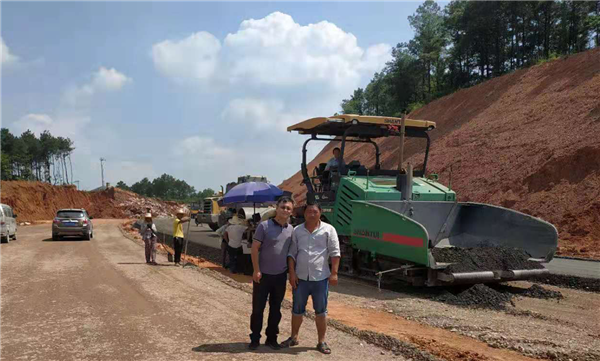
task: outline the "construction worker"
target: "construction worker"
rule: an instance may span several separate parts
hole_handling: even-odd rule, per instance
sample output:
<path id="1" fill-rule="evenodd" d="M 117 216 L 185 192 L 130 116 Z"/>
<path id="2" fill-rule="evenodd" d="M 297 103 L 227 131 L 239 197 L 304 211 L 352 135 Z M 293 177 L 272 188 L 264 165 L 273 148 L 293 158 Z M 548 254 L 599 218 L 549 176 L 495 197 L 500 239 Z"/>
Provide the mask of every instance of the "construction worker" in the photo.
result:
<path id="1" fill-rule="evenodd" d="M 342 167 L 346 166 L 345 165 L 343 160 L 341 157 L 341 151 L 339 147 L 335 147 L 333 150 L 333 155 L 334 157 L 329 160 L 326 165 L 325 169 L 326 171 L 330 171 L 332 167 L 335 167 L 340 172 L 342 171 Z"/>
<path id="2" fill-rule="evenodd" d="M 276 350 L 281 348 L 277 340 L 281 316 L 281 304 L 284 298 L 286 290 L 287 272 L 288 265 L 286 259 L 294 227 L 289 222 L 294 206 L 293 200 L 288 197 L 283 197 L 278 200 L 276 208 L 276 216 L 271 219 L 261 222 L 257 227 L 253 237 L 251 256 L 253 267 L 253 288 L 252 311 L 250 323 L 251 331 L 249 349 L 256 350 L 260 344 L 261 333 L 263 325 L 263 316 L 267 300 L 269 300 L 269 308 L 268 325 L 266 329 L 266 345 Z"/>
<path id="3" fill-rule="evenodd" d="M 173 238 L 174 258 L 174 262 L 176 266 L 181 266 L 181 254 L 184 242 L 183 223 L 189 222 L 191 218 L 189 217 L 185 217 L 186 213 L 184 209 L 179 209 L 176 214 L 173 224 Z"/>
<path id="4" fill-rule="evenodd" d="M 229 270 L 233 273 L 241 273 L 244 270 L 238 269 L 238 255 L 243 254 L 242 245 L 242 239 L 245 232 L 247 231 L 248 227 L 246 220 L 240 218 L 236 215 L 229 221 L 230 225 L 227 228 L 224 233 L 224 237 L 227 242 L 228 246 L 227 246 L 229 257 Z"/>
<path id="5" fill-rule="evenodd" d="M 305 222 L 294 229 L 288 256 L 289 280 L 293 290 L 292 323 L 292 332 L 291 337 L 281 343 L 281 347 L 288 347 L 298 345 L 299 332 L 306 309 L 308 297 L 311 296 L 313 307 L 316 315 L 315 319 L 318 335 L 317 349 L 324 354 L 330 354 L 331 350 L 325 341 L 325 337 L 327 325 L 327 306 L 329 285 L 336 286 L 338 281 L 338 271 L 341 254 L 338 236 L 335 228 L 331 225 L 320 220 L 322 210 L 318 203 L 307 203 L 304 213 Z M 332 267 L 331 272 L 328 262 L 331 257 Z"/>
<path id="6" fill-rule="evenodd" d="M 146 263 L 148 264 L 157 265 L 156 258 L 157 230 L 155 225 L 152 220 L 152 216 L 151 213 L 147 213 L 144 218 L 144 222 L 142 224 L 140 228 L 140 232 L 143 240 L 145 244 L 145 253 Z"/>

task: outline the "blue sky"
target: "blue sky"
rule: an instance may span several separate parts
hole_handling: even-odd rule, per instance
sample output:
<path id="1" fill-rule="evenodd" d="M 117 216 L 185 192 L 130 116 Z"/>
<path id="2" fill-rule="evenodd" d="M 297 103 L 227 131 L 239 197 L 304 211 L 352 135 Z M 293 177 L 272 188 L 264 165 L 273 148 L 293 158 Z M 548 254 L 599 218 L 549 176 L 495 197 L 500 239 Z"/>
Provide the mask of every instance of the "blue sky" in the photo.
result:
<path id="1" fill-rule="evenodd" d="M 390 47 L 411 39 L 413 35 L 407 20 L 420 3 L 207 3 L 203 2 L 63 3 L 3 2 L 1 11 L 2 63 L 2 125 L 18 135 L 27 128 L 37 132 L 48 129 L 55 135 L 68 136 L 76 142 L 73 157 L 74 174 L 83 189 L 92 189 L 100 185 L 100 157 L 106 158 L 105 179 L 113 183 L 122 180 L 130 184 L 144 177 L 154 178 L 166 172 L 200 189 L 216 188 L 243 174 L 265 175 L 276 185 L 300 169 L 302 136 L 285 132 L 285 127 L 310 117 L 330 115 L 339 110 L 341 100 L 348 97 L 357 86 L 365 86 L 376 71 L 381 70 L 390 56 Z M 315 155 L 320 149 L 315 146 L 308 155 Z"/>

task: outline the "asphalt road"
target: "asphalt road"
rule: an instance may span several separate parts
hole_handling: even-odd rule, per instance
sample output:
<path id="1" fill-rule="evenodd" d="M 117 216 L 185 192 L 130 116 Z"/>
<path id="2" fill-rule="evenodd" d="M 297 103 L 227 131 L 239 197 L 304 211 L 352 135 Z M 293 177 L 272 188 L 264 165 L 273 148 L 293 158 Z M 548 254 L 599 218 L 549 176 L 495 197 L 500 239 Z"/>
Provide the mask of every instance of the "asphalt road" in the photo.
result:
<path id="1" fill-rule="evenodd" d="M 596 261 L 590 261 L 560 258 L 555 258 L 545 266 L 550 270 L 551 273 L 557 274 L 600 279 L 600 262 Z"/>
<path id="2" fill-rule="evenodd" d="M 305 322 L 301 332 L 302 344 L 298 347 L 276 353 L 263 345 L 255 353 L 247 350 L 251 294 L 229 286 L 206 273 L 192 267 L 180 268 L 168 263 L 165 256 L 159 256 L 159 267 L 145 264 L 143 247 L 122 235 L 118 227 L 120 220 L 95 220 L 95 236 L 90 242 L 74 239 L 52 242 L 50 224 L 20 227 L 18 240 L 0 246 L 1 288 L 0 356 L 2 360 L 210 360 L 281 360 L 318 359 L 323 356 L 315 348 L 316 330 L 313 322 Z M 328 332 L 328 340 L 334 352 L 327 360 L 387 360 L 389 356 L 382 355 L 382 350 L 374 346 L 360 343 L 357 338 L 331 328 Z M 281 338 L 289 336 L 291 315 L 284 309 L 281 327 Z"/>
<path id="3" fill-rule="evenodd" d="M 560 258 L 556 258 L 546 265 L 551 273 L 562 275 L 600 279 L 600 262 Z M 189 242 L 195 243 L 215 248 L 220 248 L 220 238 L 205 225 L 199 227 L 192 223 L 189 229 Z M 168 218 L 157 218 L 155 222 L 160 231 L 168 234 L 172 234 L 172 219 Z M 183 229 L 187 232 L 187 224 Z"/>

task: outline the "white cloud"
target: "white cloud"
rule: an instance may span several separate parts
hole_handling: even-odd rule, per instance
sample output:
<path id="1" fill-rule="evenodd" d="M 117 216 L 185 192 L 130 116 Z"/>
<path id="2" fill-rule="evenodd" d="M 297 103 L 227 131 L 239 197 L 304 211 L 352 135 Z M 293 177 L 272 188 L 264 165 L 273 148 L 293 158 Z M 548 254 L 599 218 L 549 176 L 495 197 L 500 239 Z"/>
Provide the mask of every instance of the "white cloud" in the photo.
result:
<path id="1" fill-rule="evenodd" d="M 91 121 L 90 116 L 65 116 L 67 115 L 60 116 L 54 119 L 48 114 L 36 114 L 32 113 L 24 116 L 17 121 L 13 123 L 12 127 L 16 134 L 19 135 L 23 132 L 30 130 L 34 133 L 39 136 L 43 131 L 48 130 L 54 136 L 58 136 L 69 137 L 77 143 L 86 139 L 84 135 L 86 127 Z"/>
<path id="2" fill-rule="evenodd" d="M 179 82 L 185 82 L 190 79 L 195 80 L 207 80 L 213 76 L 217 67 L 218 59 L 221 48 L 219 40 L 209 33 L 203 31 L 191 35 L 185 39 L 177 41 L 167 40 L 161 42 L 153 45 L 152 50 L 152 56 L 155 67 L 164 75 L 173 79 Z"/>
<path id="3" fill-rule="evenodd" d="M 15 126 L 22 131 L 29 129 L 33 132 L 39 135 L 44 130 L 49 128 L 53 124 L 53 120 L 49 115 L 45 114 L 35 114 L 31 113 L 24 116 L 16 122 L 15 121 Z"/>
<path id="4" fill-rule="evenodd" d="M 295 22 L 290 15 L 277 12 L 258 20 L 247 20 L 242 23 L 237 33 L 226 35 L 225 44 L 230 51 L 232 65 L 231 78 L 235 81 L 247 80 L 259 84 L 292 86 L 317 82 L 326 84 L 333 87 L 357 84 L 361 76 L 360 72 L 363 67 L 363 58 L 371 56 L 358 46 L 356 36 L 345 32 L 334 24 L 326 21 L 303 26 Z"/>
<path id="5" fill-rule="evenodd" d="M 373 71 L 381 69 L 387 61 L 391 59 L 391 46 L 384 44 L 374 45 L 365 50 L 358 46 L 356 37 L 352 34 L 345 32 L 334 24 L 326 21 L 304 26 L 295 22 L 291 16 L 276 11 L 262 19 L 243 20 L 237 32 L 229 34 L 225 37 L 222 48 L 218 39 L 208 32 L 198 32 L 181 41 L 166 40 L 154 45 L 152 51 L 155 67 L 164 75 L 177 81 L 185 79 L 193 79 L 203 84 L 209 81 L 217 81 L 232 85 L 263 85 L 287 87 L 319 85 L 348 92 L 358 85 L 362 78 L 372 76 Z"/>
<path id="6" fill-rule="evenodd" d="M 237 98 L 230 101 L 224 110 L 221 115 L 222 119 L 228 122 L 235 123 L 245 123 L 251 128 L 262 131 L 267 128 L 272 128 L 284 131 L 286 127 L 299 118 L 291 114 L 285 114 L 285 103 L 278 99 L 242 98 Z"/>
<path id="7" fill-rule="evenodd" d="M 2 37 L 0 37 L 1 57 L 1 64 L 2 66 L 6 66 L 13 65 L 19 62 L 19 57 L 11 53 L 10 50 L 4 41 Z"/>
<path id="8" fill-rule="evenodd" d="M 217 38 L 206 32 L 195 33 L 182 40 L 166 40 L 155 44 L 151 50 L 156 69 L 162 74 L 179 83 L 192 80 L 210 90 L 232 95 L 220 115 L 225 124 L 245 124 L 247 129 L 276 132 L 284 131 L 287 126 L 311 116 L 330 115 L 339 109 L 339 103 L 355 89 L 365 83 L 391 59 L 391 47 L 386 44 L 376 44 L 364 49 L 358 46 L 356 37 L 328 21 L 305 25 L 297 24 L 291 16 L 278 11 L 260 19 L 250 19 L 242 22 L 236 32 L 228 34 L 221 44 Z"/>
<path id="9" fill-rule="evenodd" d="M 101 67 L 98 72 L 93 74 L 93 79 L 91 85 L 92 89 L 100 90 L 105 91 L 115 91 L 120 90 L 126 83 L 133 81 L 123 74 L 119 72 L 113 68 L 109 69 Z"/>
<path id="10" fill-rule="evenodd" d="M 104 67 L 100 67 L 100 69 L 92 74 L 90 82 L 81 86 L 76 86 L 68 88 L 63 95 L 63 99 L 68 106 L 76 107 L 89 106 L 93 96 L 98 93 L 119 91 L 127 84 L 133 81 L 132 79 L 113 68 L 108 69 Z"/>
<path id="11" fill-rule="evenodd" d="M 193 162 L 199 164 L 208 164 L 219 160 L 223 160 L 234 155 L 234 150 L 222 146 L 213 139 L 208 137 L 194 136 L 185 139 L 180 143 L 177 144 L 173 149 L 173 155 L 188 157 L 193 156 Z"/>

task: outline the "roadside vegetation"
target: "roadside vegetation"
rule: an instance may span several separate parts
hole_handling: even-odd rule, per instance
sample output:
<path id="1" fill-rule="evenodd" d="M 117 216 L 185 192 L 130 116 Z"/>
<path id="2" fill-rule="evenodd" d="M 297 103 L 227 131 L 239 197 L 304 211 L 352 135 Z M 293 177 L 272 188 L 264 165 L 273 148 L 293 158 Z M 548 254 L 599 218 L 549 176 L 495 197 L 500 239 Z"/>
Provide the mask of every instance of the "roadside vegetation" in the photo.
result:
<path id="1" fill-rule="evenodd" d="M 124 181 L 119 181 L 116 185 L 116 187 L 147 197 L 153 197 L 168 201 L 175 201 L 183 203 L 197 202 L 203 199 L 214 195 L 215 191 L 209 188 L 197 192 L 194 187 L 187 184 L 184 180 L 180 180 L 168 174 L 164 174 L 159 177 L 151 181 L 147 177 L 129 186 Z"/>

